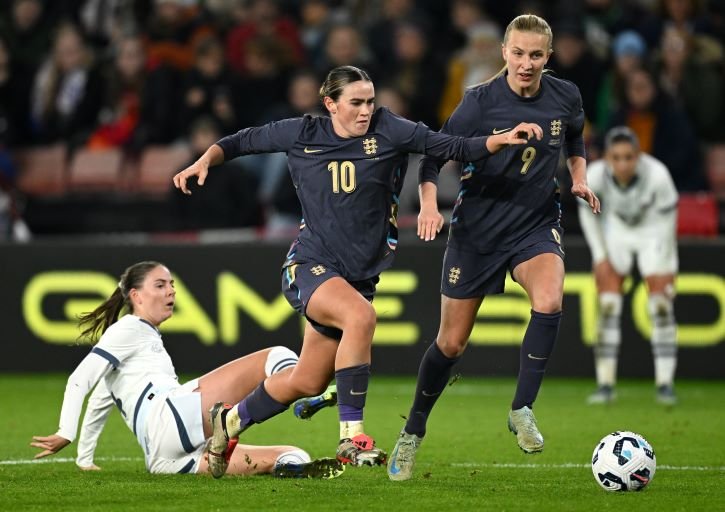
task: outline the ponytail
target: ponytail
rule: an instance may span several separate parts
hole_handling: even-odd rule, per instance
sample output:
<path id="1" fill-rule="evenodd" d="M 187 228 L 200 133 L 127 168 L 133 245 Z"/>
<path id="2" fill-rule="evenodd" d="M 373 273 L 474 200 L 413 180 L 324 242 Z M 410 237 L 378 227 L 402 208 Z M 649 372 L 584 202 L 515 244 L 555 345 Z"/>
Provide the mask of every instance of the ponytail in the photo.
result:
<path id="1" fill-rule="evenodd" d="M 108 328 L 117 321 L 125 306 L 132 314 L 133 308 L 128 298 L 131 290 L 141 287 L 148 273 L 155 268 L 163 265 L 155 261 L 143 261 L 128 267 L 121 276 L 117 287 L 113 294 L 94 310 L 90 312 L 84 313 L 79 316 L 79 325 L 81 332 L 78 339 L 95 343 Z"/>

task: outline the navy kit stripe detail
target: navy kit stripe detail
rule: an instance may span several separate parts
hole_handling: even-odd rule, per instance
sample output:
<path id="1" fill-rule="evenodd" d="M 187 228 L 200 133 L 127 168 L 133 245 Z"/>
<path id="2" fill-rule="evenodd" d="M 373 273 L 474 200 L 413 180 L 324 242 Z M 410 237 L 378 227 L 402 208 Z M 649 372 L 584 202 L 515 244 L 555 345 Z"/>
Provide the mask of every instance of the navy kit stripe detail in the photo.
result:
<path id="1" fill-rule="evenodd" d="M 287 358 L 277 362 L 273 367 L 271 371 L 271 375 L 272 374 L 276 373 L 288 367 L 293 366 L 297 364 L 298 360 L 297 358 Z"/>
<path id="2" fill-rule="evenodd" d="M 149 326 L 158 334 L 160 334 L 158 327 L 157 327 L 148 321 L 142 318 L 139 318 L 139 320 L 143 323 L 147 324 Z"/>
<path id="3" fill-rule="evenodd" d="M 190 472 L 193 467 L 195 463 L 195 459 L 192 458 L 188 463 L 177 472 L 177 474 L 185 474 Z"/>
<path id="4" fill-rule="evenodd" d="M 152 388 L 152 384 L 153 383 L 149 382 L 140 395 L 135 406 L 134 412 L 133 423 L 133 432 L 135 436 L 137 432 L 137 420 L 139 411 L 148 392 Z"/>
<path id="5" fill-rule="evenodd" d="M 114 356 L 108 352 L 98 347 L 95 347 L 90 351 L 102 357 L 108 361 L 115 369 L 120 365 L 120 361 Z"/>
<path id="6" fill-rule="evenodd" d="M 179 435 L 182 446 L 187 453 L 191 453 L 195 451 L 195 448 L 190 441 L 186 428 L 176 408 L 174 407 L 172 402 L 167 398 L 166 401 L 173 415 L 176 422 Z"/>

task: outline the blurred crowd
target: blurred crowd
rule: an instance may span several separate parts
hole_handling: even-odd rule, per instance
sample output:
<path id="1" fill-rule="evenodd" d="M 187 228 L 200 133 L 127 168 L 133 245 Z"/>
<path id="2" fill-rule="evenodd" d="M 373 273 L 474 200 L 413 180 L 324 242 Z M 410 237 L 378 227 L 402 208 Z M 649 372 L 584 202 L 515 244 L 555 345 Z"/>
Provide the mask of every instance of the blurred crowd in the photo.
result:
<path id="1" fill-rule="evenodd" d="M 547 67 L 580 87 L 586 112 L 589 159 L 598 157 L 601 136 L 610 126 L 626 124 L 636 132 L 644 150 L 666 163 L 680 191 L 714 190 L 722 196 L 725 184 L 710 176 L 709 167 L 722 169 L 725 124 L 723 47 L 725 43 L 725 0 L 560 0 L 556 1 L 442 0 L 4 0 L 0 12 L 0 239 L 29 237 L 27 228 L 16 220 L 48 205 L 23 188 L 21 155 L 37 148 L 62 145 L 68 163 L 78 151 L 120 151 L 126 164 L 121 180 L 134 181 L 134 169 L 150 147 L 185 145 L 190 162 L 212 142 L 241 128 L 306 113 L 323 114 L 316 92 L 325 74 L 336 65 L 351 64 L 367 69 L 376 84 L 376 103 L 438 130 L 461 99 L 465 88 L 491 78 L 503 65 L 500 48 L 504 28 L 513 17 L 526 11 L 543 15 L 554 30 L 554 53 Z M 169 211 L 167 231 L 256 225 L 285 229 L 295 225 L 299 209 L 283 155 L 255 155 L 226 164 L 236 169 L 191 200 L 169 193 L 154 201 Z M 65 189 L 51 201 L 59 216 L 63 205 L 87 199 Z M 104 196 L 125 193 L 129 202 L 144 191 L 111 183 Z M 408 182 L 416 182 L 413 169 Z"/>

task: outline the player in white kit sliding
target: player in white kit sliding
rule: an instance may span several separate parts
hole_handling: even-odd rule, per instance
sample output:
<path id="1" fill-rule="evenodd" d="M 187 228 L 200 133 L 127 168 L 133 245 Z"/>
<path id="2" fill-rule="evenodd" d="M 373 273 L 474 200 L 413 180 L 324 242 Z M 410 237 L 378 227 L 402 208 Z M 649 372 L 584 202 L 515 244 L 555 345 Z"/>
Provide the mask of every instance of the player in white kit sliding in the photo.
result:
<path id="1" fill-rule="evenodd" d="M 676 401 L 673 384 L 676 365 L 676 326 L 673 306 L 675 277 L 678 270 L 676 223 L 678 194 L 668 170 L 663 163 L 640 150 L 637 136 L 628 127 L 614 127 L 605 136 L 605 158 L 588 166 L 589 186 L 602 201 L 602 212 L 599 217 L 591 216 L 587 204 L 579 201 L 579 219 L 591 252 L 599 302 L 598 339 L 594 350 L 598 390 L 588 398 L 589 403 L 609 403 L 615 399 L 616 369 L 621 336 L 622 290 L 624 279 L 631 274 L 634 261 L 648 288 L 648 311 L 652 325 L 651 345 L 653 353 L 658 402 L 672 406 Z"/>
<path id="2" fill-rule="evenodd" d="M 197 379 L 180 385 L 171 359 L 165 349 L 158 326 L 172 315 L 175 298 L 174 282 L 168 269 L 158 262 L 142 262 L 131 266 L 124 273 L 115 292 L 95 310 L 81 317 L 82 337 L 99 340 L 68 379 L 57 433 L 49 436 L 35 436 L 31 445 L 42 450 L 35 459 L 56 453 L 75 439 L 84 398 L 96 386 L 89 400 L 78 445 L 77 465 L 84 469 L 100 469 L 93 463 L 93 452 L 114 403 L 143 449 L 147 471 L 154 473 L 208 473 L 208 463 L 203 455 L 211 432 L 209 409 L 215 402 L 240 400 L 269 375 L 288 370 L 297 364 L 297 354 L 284 347 L 265 349 L 235 360 Z M 236 474 L 272 473 L 281 477 L 335 477 L 342 473 L 343 466 L 334 459 L 311 460 L 305 451 L 293 446 L 259 446 L 239 445 L 230 453 L 229 472 Z M 129 313 L 119 319 L 119 314 L 127 307 Z"/>

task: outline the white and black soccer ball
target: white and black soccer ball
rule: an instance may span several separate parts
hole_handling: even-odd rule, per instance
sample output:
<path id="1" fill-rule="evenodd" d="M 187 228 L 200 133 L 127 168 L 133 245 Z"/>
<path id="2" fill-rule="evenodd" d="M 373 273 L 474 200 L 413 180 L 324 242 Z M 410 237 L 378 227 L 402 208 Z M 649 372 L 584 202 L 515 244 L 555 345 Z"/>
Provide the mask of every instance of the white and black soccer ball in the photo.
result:
<path id="1" fill-rule="evenodd" d="M 605 436 L 595 447 L 592 457 L 592 470 L 596 481 L 604 489 L 610 491 L 639 491 L 645 488 L 654 477 L 656 468 L 656 459 L 654 450 L 650 444 L 640 435 L 630 431 L 618 431 Z"/>

